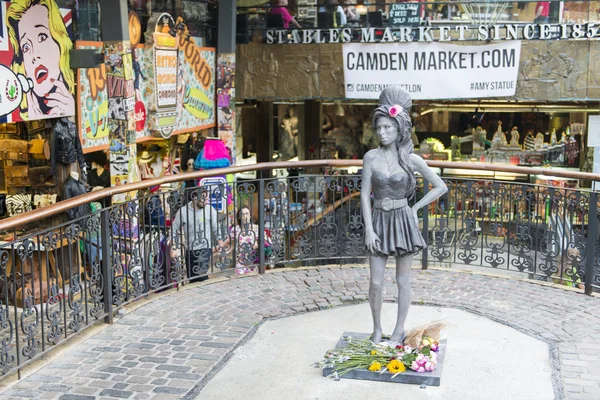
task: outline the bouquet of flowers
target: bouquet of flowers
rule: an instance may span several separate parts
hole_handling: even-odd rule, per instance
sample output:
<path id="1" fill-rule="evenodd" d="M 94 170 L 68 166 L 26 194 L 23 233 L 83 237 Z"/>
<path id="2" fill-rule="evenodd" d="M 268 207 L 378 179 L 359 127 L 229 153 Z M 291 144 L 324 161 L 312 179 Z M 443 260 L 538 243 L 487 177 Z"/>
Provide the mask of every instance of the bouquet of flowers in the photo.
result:
<path id="1" fill-rule="evenodd" d="M 384 373 L 389 372 L 395 376 L 409 369 L 418 372 L 434 372 L 437 362 L 437 354 L 440 348 L 438 342 L 424 335 L 416 348 L 399 344 L 391 347 L 388 343 L 375 344 L 368 339 L 356 341 L 346 337 L 347 347 L 337 348 L 326 353 L 324 359 L 316 365 L 322 368 L 333 368 L 331 377 L 340 377 L 349 372 L 358 369 L 366 369 L 370 371 Z"/>
<path id="2" fill-rule="evenodd" d="M 392 378 L 409 369 L 419 373 L 435 371 L 438 360 L 438 352 L 440 351 L 439 336 L 444 324 L 440 322 L 434 323 L 414 328 L 407 335 L 403 343 L 391 342 L 373 343 L 369 338 L 362 340 L 355 340 L 346 336 L 342 338 L 346 343 L 346 347 L 338 347 L 326 353 L 323 360 L 317 363 L 316 367 L 333 369 L 329 376 L 337 379 L 354 370 L 363 369 L 382 374 L 387 372 L 393 374 Z"/>

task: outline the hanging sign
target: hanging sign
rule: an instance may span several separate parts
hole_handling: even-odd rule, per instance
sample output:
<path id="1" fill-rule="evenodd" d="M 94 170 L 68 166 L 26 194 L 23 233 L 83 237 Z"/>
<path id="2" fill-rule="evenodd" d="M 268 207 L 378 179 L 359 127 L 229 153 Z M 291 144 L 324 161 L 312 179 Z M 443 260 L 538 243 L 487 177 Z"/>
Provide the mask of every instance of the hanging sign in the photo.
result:
<path id="1" fill-rule="evenodd" d="M 420 21 L 420 10 L 421 4 L 416 2 L 407 2 L 403 3 L 396 3 L 392 4 L 390 8 L 389 19 L 389 25 L 393 27 L 408 26 L 415 26 L 419 25 Z"/>
<path id="2" fill-rule="evenodd" d="M 473 46 L 433 43 L 425 45 L 417 43 L 401 44 L 343 44 L 345 96 L 352 99 L 377 99 L 382 90 L 391 85 L 401 86 L 408 91 L 414 100 L 433 99 L 458 99 L 515 96 L 518 74 L 521 42 L 514 41 L 497 44 Z"/>
<path id="3" fill-rule="evenodd" d="M 154 108 L 156 112 L 154 115 L 153 131 L 164 138 L 169 138 L 176 126 L 177 119 L 178 82 L 179 60 L 178 42 L 176 37 L 171 35 L 175 25 L 173 19 L 170 15 L 165 13 L 158 18 L 153 36 L 154 42 L 154 87 L 155 99 Z"/>

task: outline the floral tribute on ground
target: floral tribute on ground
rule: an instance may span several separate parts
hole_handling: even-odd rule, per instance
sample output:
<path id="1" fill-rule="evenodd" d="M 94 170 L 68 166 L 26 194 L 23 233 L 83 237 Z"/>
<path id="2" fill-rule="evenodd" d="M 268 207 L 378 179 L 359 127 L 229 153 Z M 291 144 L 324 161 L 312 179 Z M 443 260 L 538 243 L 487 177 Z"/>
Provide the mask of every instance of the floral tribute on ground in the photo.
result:
<path id="1" fill-rule="evenodd" d="M 398 375 L 409 370 L 419 373 L 434 372 L 438 363 L 438 356 L 441 346 L 439 340 L 440 332 L 444 325 L 438 322 L 425 326 L 416 328 L 410 331 L 403 343 L 384 341 L 380 343 L 373 343 L 370 339 L 358 340 L 348 336 L 342 338 L 347 344 L 343 347 L 338 347 L 327 352 L 322 360 L 314 365 L 318 367 L 332 371 L 328 376 L 337 380 L 352 371 L 359 370 L 366 370 L 383 374 L 391 374 L 393 379 Z"/>

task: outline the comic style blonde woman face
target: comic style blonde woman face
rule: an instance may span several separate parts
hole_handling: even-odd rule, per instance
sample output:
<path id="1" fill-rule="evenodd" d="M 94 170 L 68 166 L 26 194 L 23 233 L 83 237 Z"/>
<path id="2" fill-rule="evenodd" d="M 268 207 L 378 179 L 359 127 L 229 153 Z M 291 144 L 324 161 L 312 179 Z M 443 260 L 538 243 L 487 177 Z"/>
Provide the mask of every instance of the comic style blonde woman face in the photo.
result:
<path id="1" fill-rule="evenodd" d="M 67 115 L 74 111 L 74 78 L 72 70 L 69 68 L 67 55 L 72 47 L 72 43 L 66 31 L 62 17 L 55 3 L 50 0 L 13 0 L 10 5 L 7 13 L 9 36 L 15 52 L 13 63 L 13 70 L 23 73 L 33 81 L 33 94 L 29 93 L 27 99 L 27 107 L 31 118 L 39 117 L 44 115 L 51 116 Z"/>

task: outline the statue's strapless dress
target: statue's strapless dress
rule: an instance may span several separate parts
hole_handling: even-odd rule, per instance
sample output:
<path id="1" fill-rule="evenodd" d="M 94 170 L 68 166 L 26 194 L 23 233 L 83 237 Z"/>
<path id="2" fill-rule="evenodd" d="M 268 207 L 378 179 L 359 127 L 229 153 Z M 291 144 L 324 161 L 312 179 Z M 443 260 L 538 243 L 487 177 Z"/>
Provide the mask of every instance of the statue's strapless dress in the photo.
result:
<path id="1" fill-rule="evenodd" d="M 390 175 L 384 171 L 374 171 L 372 175 L 372 188 L 375 199 L 373 203 L 372 216 L 373 230 L 380 240 L 380 247 L 376 255 L 401 256 L 415 253 L 428 247 L 415 220 L 412 210 L 408 205 L 407 199 L 410 195 L 408 187 L 408 176 L 404 170 L 394 172 Z"/>

